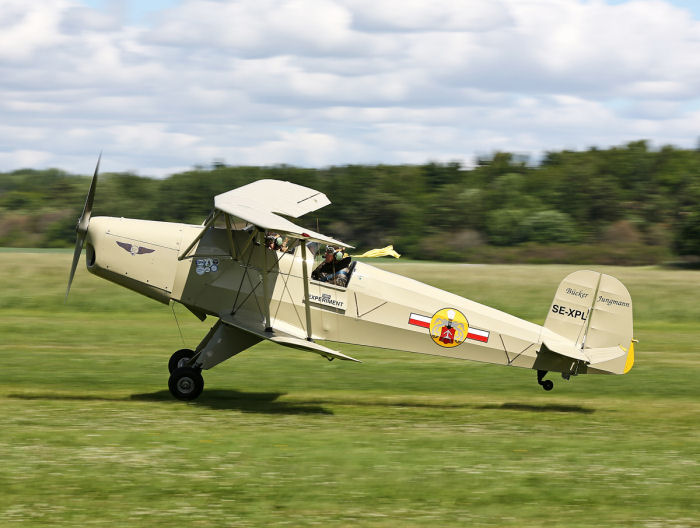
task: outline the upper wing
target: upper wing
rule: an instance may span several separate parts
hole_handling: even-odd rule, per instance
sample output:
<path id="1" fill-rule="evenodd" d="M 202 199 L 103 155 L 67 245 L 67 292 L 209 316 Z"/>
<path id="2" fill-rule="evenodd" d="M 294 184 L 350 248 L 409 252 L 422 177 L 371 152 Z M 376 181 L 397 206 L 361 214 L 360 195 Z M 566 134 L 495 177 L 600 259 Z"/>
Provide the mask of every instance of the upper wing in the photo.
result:
<path id="1" fill-rule="evenodd" d="M 285 233 L 297 238 L 345 247 L 354 247 L 343 242 L 313 231 L 304 228 L 293 223 L 280 215 L 290 216 L 295 218 L 323 207 L 331 203 L 324 194 L 310 188 L 284 181 L 266 179 L 257 181 L 239 188 L 226 192 L 215 197 L 215 208 L 252 224 L 264 230 Z"/>
<path id="2" fill-rule="evenodd" d="M 290 182 L 268 179 L 263 179 L 246 185 L 216 196 L 215 201 L 216 207 L 225 206 L 235 206 L 241 204 L 255 204 L 267 210 L 296 218 L 305 214 L 321 208 L 331 203 L 324 193 Z"/>

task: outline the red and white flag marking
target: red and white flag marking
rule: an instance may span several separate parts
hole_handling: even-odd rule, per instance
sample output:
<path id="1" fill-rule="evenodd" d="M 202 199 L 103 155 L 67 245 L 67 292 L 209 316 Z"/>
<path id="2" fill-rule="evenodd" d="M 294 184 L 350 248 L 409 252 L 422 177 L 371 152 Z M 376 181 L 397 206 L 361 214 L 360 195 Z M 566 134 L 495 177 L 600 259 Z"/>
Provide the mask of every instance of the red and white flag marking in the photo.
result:
<path id="1" fill-rule="evenodd" d="M 488 342 L 490 332 L 485 330 L 475 329 L 470 327 L 468 330 L 467 338 L 470 339 L 482 342 Z"/>
<path id="2" fill-rule="evenodd" d="M 430 328 L 431 317 L 429 317 L 413 313 L 410 313 L 409 324 L 426 328 Z"/>
<path id="3" fill-rule="evenodd" d="M 426 316 L 414 313 L 411 312 L 408 323 L 411 325 L 417 326 L 430 329 L 431 317 Z M 481 342 L 488 342 L 489 338 L 490 332 L 486 330 L 482 330 L 469 327 L 467 335 L 467 339 L 470 339 Z"/>

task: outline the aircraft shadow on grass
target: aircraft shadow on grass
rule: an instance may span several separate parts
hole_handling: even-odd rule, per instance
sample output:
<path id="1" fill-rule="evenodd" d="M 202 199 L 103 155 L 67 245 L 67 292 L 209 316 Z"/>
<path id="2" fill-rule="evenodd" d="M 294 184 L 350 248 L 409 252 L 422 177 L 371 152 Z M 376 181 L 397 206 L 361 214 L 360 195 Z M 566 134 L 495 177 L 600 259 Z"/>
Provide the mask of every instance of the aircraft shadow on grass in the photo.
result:
<path id="1" fill-rule="evenodd" d="M 549 412 L 570 413 L 591 414 L 595 412 L 595 409 L 574 405 L 548 404 L 537 405 L 535 404 L 509 403 L 505 403 L 501 404 L 494 404 L 478 406 L 479 409 L 514 410 L 532 412 Z"/>
<path id="2" fill-rule="evenodd" d="M 330 415 L 334 412 L 314 403 L 278 401 L 286 393 L 280 392 L 270 392 L 260 393 L 231 390 L 211 390 L 196 401 L 190 403 L 196 406 L 208 407 L 217 410 L 237 410 L 243 412 L 270 414 L 323 414 Z M 144 401 L 173 402 L 171 394 L 168 390 L 162 390 L 153 393 L 133 394 L 130 400 Z"/>
<path id="3" fill-rule="evenodd" d="M 206 407 L 216 410 L 236 410 L 244 412 L 267 414 L 315 414 L 332 415 L 333 412 L 315 403 L 277 401 L 286 393 L 278 392 L 259 393 L 230 390 L 212 390 L 195 402 L 190 402 L 190 405 Z M 122 398 L 116 397 L 112 398 L 93 395 L 81 395 L 50 393 L 23 393 L 9 394 L 7 398 L 23 400 L 76 401 L 116 402 L 133 401 L 156 402 L 165 402 L 176 405 L 181 402 L 174 401 L 167 389 L 149 393 L 134 394 Z"/>
<path id="4" fill-rule="evenodd" d="M 282 392 L 244 392 L 232 390 L 212 390 L 195 402 L 189 404 L 217 410 L 237 410 L 243 412 L 266 414 L 314 414 L 333 415 L 333 411 L 321 405 L 344 404 L 337 400 L 325 402 L 317 400 L 309 402 L 291 402 L 279 401 L 280 397 L 286 394 Z M 425 408 L 445 409 L 470 408 L 489 410 L 510 410 L 543 413 L 566 413 L 593 414 L 595 409 L 576 405 L 507 403 L 479 405 L 465 404 L 431 403 L 416 401 L 356 401 L 347 403 L 354 406 Z M 81 395 L 46 393 L 27 393 L 9 394 L 8 398 L 23 400 L 80 401 L 98 401 L 107 402 L 134 401 L 179 403 L 173 401 L 169 391 L 161 390 L 156 392 L 136 394 L 123 398 L 110 398 L 91 395 Z"/>
<path id="5" fill-rule="evenodd" d="M 466 409 L 501 410 L 510 410 L 530 412 L 545 413 L 549 412 L 556 413 L 568 413 L 591 414 L 595 412 L 595 409 L 574 405 L 552 404 L 543 404 L 539 405 L 535 404 L 509 403 L 477 405 L 469 403 L 439 403 L 420 401 L 366 401 L 343 402 L 339 400 L 334 400 L 330 401 L 317 401 L 317 403 L 324 403 L 330 405 L 336 404 L 369 407 L 406 408 L 445 410 Z"/>

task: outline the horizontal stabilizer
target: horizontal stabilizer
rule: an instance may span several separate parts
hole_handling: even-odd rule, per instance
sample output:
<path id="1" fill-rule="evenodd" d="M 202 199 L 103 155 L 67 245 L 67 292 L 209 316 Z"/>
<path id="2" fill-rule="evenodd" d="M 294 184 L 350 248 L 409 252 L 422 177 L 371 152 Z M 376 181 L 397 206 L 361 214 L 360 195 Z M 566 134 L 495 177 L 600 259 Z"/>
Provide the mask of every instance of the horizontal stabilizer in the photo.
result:
<path id="1" fill-rule="evenodd" d="M 628 351 L 619 346 L 613 346 L 615 347 L 597 348 L 590 348 L 585 350 L 591 359 L 591 365 L 594 365 L 616 359 L 626 355 Z"/>
<path id="2" fill-rule="evenodd" d="M 544 346 L 550 351 L 569 358 L 589 363 L 589 357 L 583 353 L 581 349 L 576 346 L 575 342 L 560 338 L 557 336 L 551 336 L 543 341 Z"/>
<path id="3" fill-rule="evenodd" d="M 587 364 L 593 365 L 619 358 L 627 353 L 627 350 L 619 346 L 600 348 L 586 348 L 583 350 L 575 346 L 575 343 L 560 339 L 546 339 L 543 343 L 546 348 L 550 351 L 565 357 L 581 361 Z"/>

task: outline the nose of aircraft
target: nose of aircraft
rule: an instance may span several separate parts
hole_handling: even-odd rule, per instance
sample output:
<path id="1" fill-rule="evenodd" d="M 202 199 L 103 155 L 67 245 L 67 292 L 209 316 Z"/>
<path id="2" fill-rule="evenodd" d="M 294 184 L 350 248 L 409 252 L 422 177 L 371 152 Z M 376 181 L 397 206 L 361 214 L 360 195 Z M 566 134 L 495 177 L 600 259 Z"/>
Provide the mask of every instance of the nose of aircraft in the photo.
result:
<path id="1" fill-rule="evenodd" d="M 67 302 L 68 296 L 80 256 L 88 231 L 94 198 L 101 157 L 100 153 L 82 213 L 78 220 L 76 227 L 76 243 L 66 292 L 65 301 Z"/>

